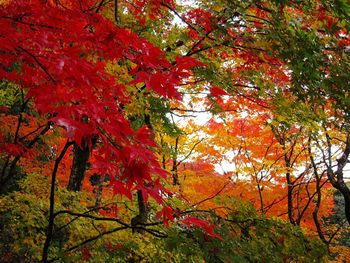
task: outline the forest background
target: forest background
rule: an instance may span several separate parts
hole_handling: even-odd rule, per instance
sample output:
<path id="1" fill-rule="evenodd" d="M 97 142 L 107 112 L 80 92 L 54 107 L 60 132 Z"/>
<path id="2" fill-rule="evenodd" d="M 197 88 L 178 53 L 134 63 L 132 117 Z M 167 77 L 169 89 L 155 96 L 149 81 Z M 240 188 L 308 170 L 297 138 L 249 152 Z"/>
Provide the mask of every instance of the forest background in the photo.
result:
<path id="1" fill-rule="evenodd" d="M 345 262 L 350 256 L 350 190 L 346 171 L 350 152 L 349 116 L 350 104 L 350 45 L 349 24 L 350 4 L 345 0 L 294 0 L 239 1 L 233 0 L 205 0 L 192 2 L 165 0 L 62 0 L 0 1 L 0 117 L 0 256 L 4 262 L 170 262 Z M 205 121 L 197 120 L 205 115 Z"/>

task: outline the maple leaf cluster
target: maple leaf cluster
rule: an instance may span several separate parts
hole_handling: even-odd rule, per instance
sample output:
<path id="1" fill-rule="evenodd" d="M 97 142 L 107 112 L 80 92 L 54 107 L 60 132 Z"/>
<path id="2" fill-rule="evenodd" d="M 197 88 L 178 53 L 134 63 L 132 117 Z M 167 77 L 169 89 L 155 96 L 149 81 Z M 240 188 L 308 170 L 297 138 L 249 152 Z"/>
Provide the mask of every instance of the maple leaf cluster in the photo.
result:
<path id="1" fill-rule="evenodd" d="M 125 90 L 124 84 L 106 70 L 107 63 L 112 62 L 123 63 L 130 62 L 129 73 L 134 78 L 128 85 L 140 85 L 166 99 L 182 99 L 176 88 L 182 78 L 190 76 L 190 69 L 200 64 L 193 58 L 176 58 L 176 63 L 169 62 L 161 50 L 129 30 L 118 27 L 98 13 L 93 10 L 89 2 L 79 6 L 80 1 L 71 1 L 67 4 L 38 1 L 13 1 L 0 7 L 1 26 L 0 31 L 0 79 L 6 79 L 18 84 L 27 91 L 27 98 L 33 101 L 38 112 L 54 125 L 65 128 L 65 137 L 79 145 L 85 142 L 93 149 L 92 158 L 93 171 L 102 175 L 108 173 L 111 177 L 111 183 L 114 187 L 114 192 L 126 195 L 131 199 L 131 191 L 137 189 L 161 202 L 162 187 L 159 180 L 154 180 L 153 176 L 166 177 L 166 172 L 161 169 L 154 153 L 157 146 L 150 131 L 143 127 L 137 131 L 131 128 L 130 123 L 122 110 L 130 101 Z M 16 156 L 21 152 L 19 145 L 14 145 L 7 153 Z M 93 146 L 92 138 L 98 138 L 97 145 Z"/>

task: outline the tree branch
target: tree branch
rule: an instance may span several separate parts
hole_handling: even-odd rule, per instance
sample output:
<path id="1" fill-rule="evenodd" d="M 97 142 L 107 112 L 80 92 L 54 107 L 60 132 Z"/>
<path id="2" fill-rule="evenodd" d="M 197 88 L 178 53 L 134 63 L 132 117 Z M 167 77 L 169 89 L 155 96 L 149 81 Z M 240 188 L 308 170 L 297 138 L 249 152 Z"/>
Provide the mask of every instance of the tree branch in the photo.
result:
<path id="1" fill-rule="evenodd" d="M 224 186 L 219 189 L 213 196 L 206 198 L 190 206 L 190 207 L 194 207 L 198 206 L 198 205 L 210 200 L 214 198 L 220 194 L 226 187 L 230 182 L 227 182 Z"/>
<path id="2" fill-rule="evenodd" d="M 48 71 L 44 65 L 39 61 L 37 57 L 27 50 L 20 46 L 16 49 L 18 49 L 24 52 L 30 56 L 38 65 L 45 73 L 53 83 L 56 83 L 56 81 L 53 77 Z"/>
<path id="3" fill-rule="evenodd" d="M 51 182 L 50 197 L 49 221 L 49 222 L 47 230 L 46 238 L 43 249 L 42 258 L 42 262 L 47 262 L 48 258 L 48 252 L 53 233 L 54 221 L 54 213 L 55 191 L 56 177 L 59 165 L 61 161 L 66 153 L 68 149 L 73 143 L 74 142 L 69 142 L 69 140 L 67 140 L 65 145 L 60 154 L 57 158 L 55 162 L 54 168 L 52 174 Z"/>

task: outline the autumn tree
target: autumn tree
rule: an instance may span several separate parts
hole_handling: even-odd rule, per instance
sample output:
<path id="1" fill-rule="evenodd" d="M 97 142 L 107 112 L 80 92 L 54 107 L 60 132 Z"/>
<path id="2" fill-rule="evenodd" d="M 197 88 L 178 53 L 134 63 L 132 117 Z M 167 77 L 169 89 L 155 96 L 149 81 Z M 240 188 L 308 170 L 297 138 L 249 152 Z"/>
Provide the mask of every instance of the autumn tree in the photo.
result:
<path id="1" fill-rule="evenodd" d="M 132 228 L 135 237 L 139 231 L 163 238 L 180 233 L 186 237 L 184 242 L 191 242 L 208 253 L 201 255 L 206 260 L 229 260 L 217 250 L 231 252 L 236 250 L 235 243 L 216 243 L 234 236 L 247 246 L 242 259 L 255 260 L 253 247 L 249 247 L 249 241 L 264 230 L 263 222 L 272 227 L 265 241 L 276 250 L 283 247 L 291 260 L 303 259 L 284 244 L 284 236 L 297 241 L 303 240 L 303 234 L 284 233 L 285 224 L 266 219 L 264 215 L 287 216 L 291 224 L 298 225 L 306 218 L 313 218 L 321 239 L 323 233 L 319 218 L 327 213 L 328 181 L 343 194 L 347 218 L 349 222 L 350 191 L 344 180 L 344 168 L 349 158 L 347 70 L 349 66 L 349 6 L 344 0 L 331 4 L 325 1 L 200 1 L 195 6 L 169 0 L 125 1 L 29 1 L 13 0 L 0 5 L 0 18 L 2 25 L 0 31 L 0 79 L 8 98 L 1 109 L 1 123 L 5 124 L 1 131 L 1 193 L 10 205 L 10 184 L 23 174 L 50 174 L 50 190 L 45 192 L 48 209 L 42 256 L 42 261 L 47 262 L 58 233 L 79 219 L 92 221 L 91 230 L 97 221 L 107 222 L 98 234 L 67 248 L 67 243 L 62 243 L 68 253 L 109 234 Z M 95 202 L 82 207 L 75 203 L 76 212 L 56 200 L 66 196 L 58 194 L 57 178 L 62 175 L 72 195 L 80 195 L 85 183 L 85 191 L 97 187 Z M 252 202 L 262 215 L 257 215 L 252 206 L 233 201 L 235 189 L 240 189 L 241 197 Z M 224 161 L 233 166 L 232 171 L 221 175 L 214 169 Z M 116 195 L 124 206 L 122 217 L 113 212 Z M 203 112 L 209 123 L 197 124 L 193 117 Z M 67 216 L 68 224 L 57 229 L 56 222 L 60 222 L 60 216 Z M 321 248 L 317 246 L 309 248 L 306 240 L 301 246 L 313 251 Z M 102 194 L 109 198 L 112 205 L 102 203 Z M 176 225 L 168 232 L 162 225 L 168 226 L 171 221 Z M 220 196 L 228 198 L 218 210 Z M 38 158 L 41 152 L 48 156 L 43 163 Z M 83 258 L 88 261 L 90 252 L 84 249 Z M 279 240 L 271 238 L 272 232 L 279 232 Z M 266 260 L 274 260 L 274 256 L 266 252 Z M 128 202 L 134 198 L 136 202 L 131 209 Z M 47 168 L 34 170 L 38 165 Z M 112 229 L 109 223 L 119 225 Z M 30 192 L 26 198 L 33 198 Z"/>

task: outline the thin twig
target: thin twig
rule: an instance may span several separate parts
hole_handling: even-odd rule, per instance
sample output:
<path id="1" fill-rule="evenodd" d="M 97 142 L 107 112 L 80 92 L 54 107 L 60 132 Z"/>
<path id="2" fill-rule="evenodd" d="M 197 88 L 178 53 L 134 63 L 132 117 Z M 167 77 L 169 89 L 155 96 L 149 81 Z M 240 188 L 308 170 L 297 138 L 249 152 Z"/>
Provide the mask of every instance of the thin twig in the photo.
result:
<path id="1" fill-rule="evenodd" d="M 26 49 L 22 48 L 24 47 L 18 46 L 20 47 L 16 48 L 24 52 L 34 59 L 34 60 L 45 73 L 53 83 L 56 83 L 56 81 L 53 77 L 48 71 L 44 65 L 38 60 L 38 58 Z"/>
<path id="2" fill-rule="evenodd" d="M 198 206 L 198 205 L 210 200 L 218 196 L 226 187 L 230 182 L 227 182 L 224 186 L 219 189 L 213 196 L 206 198 L 190 206 L 190 207 L 194 207 Z"/>

